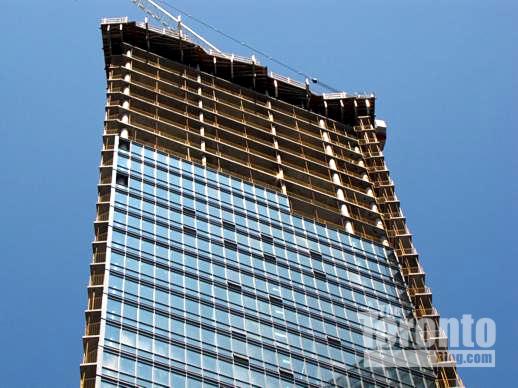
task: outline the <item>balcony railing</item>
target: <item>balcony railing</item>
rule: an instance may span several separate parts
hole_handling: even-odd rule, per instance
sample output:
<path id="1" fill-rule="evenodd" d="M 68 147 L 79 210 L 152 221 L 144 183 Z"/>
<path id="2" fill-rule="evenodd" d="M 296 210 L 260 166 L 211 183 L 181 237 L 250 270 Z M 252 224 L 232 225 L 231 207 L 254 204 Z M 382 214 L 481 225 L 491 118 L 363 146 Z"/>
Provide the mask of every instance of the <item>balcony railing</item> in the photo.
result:
<path id="1" fill-rule="evenodd" d="M 102 18 L 101 20 L 101 24 L 103 25 L 108 24 L 127 23 L 128 21 L 128 17 L 119 17 L 117 18 Z"/>
<path id="2" fill-rule="evenodd" d="M 109 176 L 101 177 L 100 182 L 100 184 L 111 184 L 112 180 L 112 176 L 110 174 Z"/>
<path id="3" fill-rule="evenodd" d="M 424 275 L 424 272 L 421 266 L 414 266 L 410 267 L 403 267 L 402 270 L 404 276 L 420 275 Z"/>
<path id="4" fill-rule="evenodd" d="M 409 291 L 412 296 L 419 295 L 426 295 L 431 294 L 431 290 L 429 287 L 425 286 L 426 287 L 413 287 L 409 288 Z"/>
<path id="5" fill-rule="evenodd" d="M 464 387 L 458 379 L 442 379 L 442 378 L 436 380 L 436 388 L 464 388 Z"/>
<path id="6" fill-rule="evenodd" d="M 95 388 L 96 377 L 92 377 L 90 378 L 83 378 L 81 382 L 81 388 Z"/>
<path id="7" fill-rule="evenodd" d="M 446 352 L 442 351 L 440 352 L 435 352 L 435 363 L 438 364 L 455 364 L 455 358 L 450 354 Z"/>
<path id="8" fill-rule="evenodd" d="M 106 241 L 107 239 L 108 233 L 106 232 L 101 232 L 96 235 L 96 241 Z"/>
<path id="9" fill-rule="evenodd" d="M 296 80 L 294 80 L 288 77 L 272 72 L 270 72 L 269 75 L 272 78 L 291 85 L 304 89 L 306 88 L 306 84 Z"/>
<path id="10" fill-rule="evenodd" d="M 84 354 L 83 363 L 95 363 L 97 360 L 97 349 L 94 350 L 90 351 L 89 351 Z"/>
<path id="11" fill-rule="evenodd" d="M 416 312 L 418 316 L 423 317 L 435 316 L 439 316 L 439 314 L 436 308 L 432 306 L 433 307 L 427 308 L 421 307 L 416 309 Z"/>
<path id="12" fill-rule="evenodd" d="M 85 335 L 90 336 L 94 335 L 98 335 L 100 331 L 100 322 L 91 322 L 86 325 L 85 331 Z"/>
<path id="13" fill-rule="evenodd" d="M 110 200 L 110 194 L 108 191 L 108 193 L 100 195 L 99 194 L 98 201 L 100 203 L 105 202 L 109 202 Z"/>
<path id="14" fill-rule="evenodd" d="M 102 285 L 104 281 L 104 274 L 102 273 L 100 274 L 92 274 L 90 277 L 90 284 L 91 286 L 95 286 Z"/>
<path id="15" fill-rule="evenodd" d="M 103 213 L 99 213 L 97 216 L 96 221 L 108 221 L 109 216 L 109 212 L 105 212 Z"/>
<path id="16" fill-rule="evenodd" d="M 96 263 L 102 263 L 106 261 L 106 252 L 95 252 L 93 255 L 93 262 Z"/>
<path id="17" fill-rule="evenodd" d="M 447 338 L 446 334 L 444 332 L 441 328 L 438 328 L 434 330 L 423 331 L 423 336 L 425 340 L 431 339 L 442 340 L 446 340 Z"/>
<path id="18" fill-rule="evenodd" d="M 89 301 L 88 309 L 91 310 L 97 310 L 101 308 L 102 304 L 102 296 L 98 296 L 91 298 Z"/>
<path id="19" fill-rule="evenodd" d="M 417 255 L 417 252 L 415 248 L 396 248 L 396 253 L 398 256 L 411 255 Z"/>

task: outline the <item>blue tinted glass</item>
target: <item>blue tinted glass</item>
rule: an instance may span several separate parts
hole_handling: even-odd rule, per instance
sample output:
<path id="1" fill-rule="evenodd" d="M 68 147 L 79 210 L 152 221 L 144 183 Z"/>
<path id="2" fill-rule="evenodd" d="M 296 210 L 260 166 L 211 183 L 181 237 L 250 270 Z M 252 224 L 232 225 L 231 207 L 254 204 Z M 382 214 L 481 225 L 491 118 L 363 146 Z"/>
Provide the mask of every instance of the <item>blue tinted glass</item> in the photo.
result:
<path id="1" fill-rule="evenodd" d="M 106 314 L 105 347 L 113 357 L 102 361 L 105 367 L 116 365 L 124 375 L 109 375 L 135 385 L 210 386 L 204 382 L 167 371 L 163 364 L 229 385 L 287 386 L 278 375 L 279 368 L 294 374 L 297 383 L 328 384 L 334 373 L 343 377 L 352 369 L 369 374 L 376 380 L 385 382 L 391 371 L 373 370 L 359 361 L 368 349 L 361 329 L 369 315 L 390 314 L 394 319 L 408 314 L 412 306 L 407 299 L 402 278 L 391 276 L 399 271 L 398 266 L 385 262 L 389 252 L 379 246 L 303 218 L 289 214 L 289 203 L 285 196 L 193 164 L 146 149 L 147 165 L 130 172 L 130 188 L 119 187 L 115 199 L 114 228 L 108 243 L 113 252 L 108 266 L 110 288 Z M 407 368 L 405 357 L 401 365 L 409 371 L 402 379 L 410 386 L 417 381 L 433 381 L 432 370 L 424 368 Z M 384 336 L 390 329 L 369 319 L 368 324 Z M 141 147 L 131 144 L 131 159 L 136 161 Z M 161 168 L 168 166 L 169 173 L 155 167 L 155 157 Z M 142 172 L 148 181 L 141 184 Z M 365 312 L 360 318 L 357 311 Z"/>

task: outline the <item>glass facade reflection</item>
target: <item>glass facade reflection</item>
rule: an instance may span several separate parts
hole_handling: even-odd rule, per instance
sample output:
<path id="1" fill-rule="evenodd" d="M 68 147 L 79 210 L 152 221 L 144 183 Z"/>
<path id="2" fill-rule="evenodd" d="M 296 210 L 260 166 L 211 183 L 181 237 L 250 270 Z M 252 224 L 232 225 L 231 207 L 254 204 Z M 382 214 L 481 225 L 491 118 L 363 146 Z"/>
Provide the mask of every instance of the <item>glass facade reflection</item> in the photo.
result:
<path id="1" fill-rule="evenodd" d="M 155 151 L 134 142 L 118 149 L 116 156 L 117 183 L 111 203 L 106 272 L 107 280 L 102 313 L 100 370 L 103 387 L 210 387 L 225 386 L 258 387 L 332 386 L 341 387 L 423 387 L 434 386 L 434 372 L 429 368 L 418 366 L 400 352 L 397 344 L 384 352 L 398 367 L 382 368 L 366 360 L 377 344 L 371 339 L 389 337 L 412 313 L 412 306 L 392 250 L 388 248 L 291 214 L 288 199 L 282 195 L 197 165 Z M 384 325 L 377 324 L 377 316 L 384 316 Z"/>

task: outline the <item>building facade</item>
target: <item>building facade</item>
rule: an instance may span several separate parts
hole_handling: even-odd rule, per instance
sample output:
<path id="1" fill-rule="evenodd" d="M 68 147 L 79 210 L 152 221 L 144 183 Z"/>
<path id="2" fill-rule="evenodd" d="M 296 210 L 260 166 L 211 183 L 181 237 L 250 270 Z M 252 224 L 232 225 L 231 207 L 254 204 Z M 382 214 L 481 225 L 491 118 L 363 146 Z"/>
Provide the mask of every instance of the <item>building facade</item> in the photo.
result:
<path id="1" fill-rule="evenodd" d="M 462 385 L 439 328 L 417 326 L 416 318 L 428 318 L 432 323 L 438 320 L 422 270 L 383 159 L 385 123 L 375 120 L 374 96 L 313 93 L 308 86 L 270 72 L 252 59 L 210 52 L 181 35 L 124 19 L 107 19 L 101 24 L 108 88 L 96 218 L 81 371 L 81 387 L 297 387 L 453 387 Z"/>

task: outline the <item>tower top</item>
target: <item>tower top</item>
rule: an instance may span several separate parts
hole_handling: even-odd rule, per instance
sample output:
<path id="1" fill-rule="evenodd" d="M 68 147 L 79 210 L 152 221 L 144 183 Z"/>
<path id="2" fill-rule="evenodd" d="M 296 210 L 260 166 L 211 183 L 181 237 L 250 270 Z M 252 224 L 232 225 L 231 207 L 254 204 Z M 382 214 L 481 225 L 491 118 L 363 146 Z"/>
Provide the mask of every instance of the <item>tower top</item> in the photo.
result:
<path id="1" fill-rule="evenodd" d="M 101 26 L 104 42 L 105 59 L 113 55 L 122 55 L 122 42 L 129 44 L 146 51 L 151 51 L 166 59 L 176 61 L 244 87 L 252 89 L 259 93 L 330 118 L 348 125 L 354 125 L 357 116 L 369 116 L 374 120 L 375 94 L 350 94 L 345 92 L 319 93 L 310 87 L 311 82 L 307 78 L 304 82 L 270 71 L 267 66 L 260 64 L 254 56 L 246 57 L 214 50 L 203 46 L 190 37 L 177 30 L 164 27 L 160 28 L 153 26 L 148 21 L 140 22 L 129 21 L 127 17 L 101 19 Z"/>

